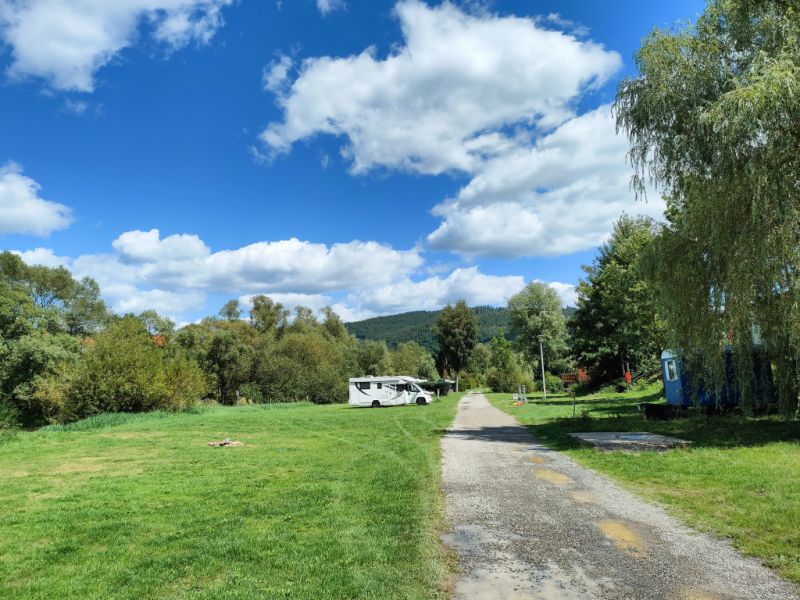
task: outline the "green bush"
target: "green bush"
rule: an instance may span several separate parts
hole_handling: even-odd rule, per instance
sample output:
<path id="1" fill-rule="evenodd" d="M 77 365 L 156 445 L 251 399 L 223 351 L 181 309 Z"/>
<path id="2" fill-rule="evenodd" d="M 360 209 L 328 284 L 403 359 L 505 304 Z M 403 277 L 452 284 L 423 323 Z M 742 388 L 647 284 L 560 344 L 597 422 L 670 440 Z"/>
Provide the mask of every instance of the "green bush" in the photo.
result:
<path id="1" fill-rule="evenodd" d="M 530 391 L 534 389 L 534 384 L 526 373 L 517 368 L 513 368 L 509 370 L 503 370 L 495 368 L 490 368 L 486 377 L 486 384 L 495 392 L 516 393 L 520 385 L 526 386 L 526 390 Z"/>
<path id="2" fill-rule="evenodd" d="M 142 412 L 159 409 L 176 410 L 187 408 L 204 395 L 207 389 L 206 378 L 196 363 L 180 352 L 167 351 L 157 346 L 140 321 L 132 317 L 126 317 L 115 322 L 91 341 L 84 351 L 82 360 L 73 364 L 64 363 L 54 375 L 38 380 L 34 394 L 38 402 L 53 412 L 52 421 L 69 422 L 100 413 Z"/>
<path id="3" fill-rule="evenodd" d="M 563 393 L 565 388 L 563 382 L 559 376 L 546 372 L 545 375 L 545 380 L 548 393 Z M 542 393 L 542 383 L 539 377 L 535 382 L 535 390 Z"/>
<path id="4" fill-rule="evenodd" d="M 460 375 L 459 382 L 459 386 L 461 391 L 472 389 L 476 389 L 482 387 L 482 381 L 476 374 L 465 372 Z"/>
<path id="5" fill-rule="evenodd" d="M 240 394 L 239 401 L 241 403 L 243 402 L 249 404 L 260 404 L 269 402 L 269 399 L 265 397 L 262 390 L 256 383 L 249 382 L 242 385 L 239 390 Z"/>
<path id="6" fill-rule="evenodd" d="M 275 342 L 266 353 L 261 355 L 255 368 L 255 379 L 263 397 L 272 402 L 299 402 L 304 401 L 322 404 L 347 401 L 348 378 L 354 376 L 357 367 L 354 362 L 348 359 L 350 347 L 342 343 L 318 330 L 309 329 L 304 331 L 294 331 L 286 334 Z"/>
<path id="7" fill-rule="evenodd" d="M 41 331 L 36 331 L 20 338 L 12 343 L 2 362 L 2 373 L 0 377 L 3 395 L 6 399 L 7 409 L 3 412 L 8 420 L 16 417 L 18 423 L 24 425 L 38 425 L 52 421 L 59 408 L 37 394 L 37 386 L 42 379 L 52 376 L 61 371 L 62 364 L 75 364 L 80 358 L 80 345 L 77 339 L 65 334 L 52 335 Z"/>
<path id="8" fill-rule="evenodd" d="M 20 420 L 19 411 L 9 401 L 0 400 L 0 431 L 14 429 L 18 427 Z"/>

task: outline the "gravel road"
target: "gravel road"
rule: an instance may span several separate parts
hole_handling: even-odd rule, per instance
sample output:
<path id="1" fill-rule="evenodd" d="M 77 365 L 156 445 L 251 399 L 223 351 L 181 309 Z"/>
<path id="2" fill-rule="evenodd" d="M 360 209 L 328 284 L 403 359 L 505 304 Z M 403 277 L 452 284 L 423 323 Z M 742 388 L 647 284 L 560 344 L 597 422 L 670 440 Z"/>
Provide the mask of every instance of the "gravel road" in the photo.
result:
<path id="1" fill-rule="evenodd" d="M 483 395 L 466 395 L 460 402 L 456 420 L 443 439 L 443 482 L 450 533 L 442 537 L 458 554 L 463 571 L 455 586 L 456 599 L 574 599 L 763 600 L 800 598 L 796 588 L 750 558 L 742 557 L 728 542 L 688 529 L 657 507 L 625 491 L 600 474 L 577 465 L 571 458 L 537 444 L 528 431 L 510 416 L 492 407 Z"/>

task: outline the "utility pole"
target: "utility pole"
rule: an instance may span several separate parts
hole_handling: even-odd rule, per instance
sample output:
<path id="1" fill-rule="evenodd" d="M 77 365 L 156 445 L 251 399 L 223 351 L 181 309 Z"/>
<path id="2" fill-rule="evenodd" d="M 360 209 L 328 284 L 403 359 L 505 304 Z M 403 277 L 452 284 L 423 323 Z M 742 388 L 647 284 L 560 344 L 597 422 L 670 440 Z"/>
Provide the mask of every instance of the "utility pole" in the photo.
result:
<path id="1" fill-rule="evenodd" d="M 543 388 L 543 398 L 546 402 L 547 397 L 547 393 L 545 375 L 544 359 L 543 350 L 542 336 L 539 336 L 540 353 L 541 361 L 542 384 Z"/>

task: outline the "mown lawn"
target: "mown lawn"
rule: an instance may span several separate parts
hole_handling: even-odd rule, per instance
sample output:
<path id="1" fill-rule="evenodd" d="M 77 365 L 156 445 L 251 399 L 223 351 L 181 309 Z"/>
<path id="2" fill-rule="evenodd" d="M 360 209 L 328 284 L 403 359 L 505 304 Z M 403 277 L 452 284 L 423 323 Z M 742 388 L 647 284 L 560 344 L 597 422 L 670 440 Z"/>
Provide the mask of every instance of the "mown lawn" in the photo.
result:
<path id="1" fill-rule="evenodd" d="M 694 417 L 670 421 L 644 421 L 637 409 L 638 402 L 659 400 L 659 387 L 639 392 L 578 398 L 574 421 L 572 399 L 564 396 L 535 400 L 521 407 L 512 407 L 511 395 L 495 394 L 488 395 L 495 406 L 515 416 L 521 422 L 529 426 L 540 441 L 554 448 L 565 451 L 584 464 L 613 477 L 640 494 L 660 502 L 690 525 L 729 537 L 740 550 L 756 557 L 788 578 L 800 583 L 800 423 L 777 418 L 713 417 Z M 692 449 L 642 453 L 600 452 L 579 446 L 566 433 L 581 431 L 651 431 L 693 441 Z"/>
<path id="2" fill-rule="evenodd" d="M 454 416 L 457 395 L 429 405 L 379 409 L 351 409 L 345 406 L 275 405 L 200 408 L 192 413 L 102 416 L 63 430 L 20 433 L 0 440 L 0 598 L 23 598 L 434 598 L 446 596 L 447 567 L 436 537 L 441 518 L 439 438 Z M 228 438 L 243 441 L 242 447 L 212 448 L 206 442 Z"/>

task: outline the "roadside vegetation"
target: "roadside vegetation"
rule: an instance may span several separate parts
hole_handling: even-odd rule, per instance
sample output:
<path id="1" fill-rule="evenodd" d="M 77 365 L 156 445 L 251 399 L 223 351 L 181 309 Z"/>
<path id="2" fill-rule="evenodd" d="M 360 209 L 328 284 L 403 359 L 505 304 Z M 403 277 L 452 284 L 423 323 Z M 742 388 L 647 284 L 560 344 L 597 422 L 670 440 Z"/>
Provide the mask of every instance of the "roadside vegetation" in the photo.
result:
<path id="1" fill-rule="evenodd" d="M 575 398 L 573 419 L 573 398 L 568 395 L 548 396 L 546 401 L 536 394 L 523 406 L 513 406 L 510 394 L 489 394 L 490 401 L 498 408 L 512 415 L 529 428 L 539 441 L 555 449 L 566 452 L 585 465 L 611 476 L 638 494 L 659 502 L 690 525 L 730 538 L 741 551 L 756 557 L 789 579 L 800 583 L 800 488 L 796 483 L 800 469 L 800 422 L 776 416 L 761 417 L 729 416 L 694 416 L 668 421 L 645 421 L 638 409 L 638 403 L 660 401 L 662 392 L 657 383 L 624 393 L 601 393 Z M 691 449 L 676 449 L 663 452 L 604 452 L 581 446 L 568 433 L 590 431 L 638 432 L 649 431 L 692 441 Z"/>
<path id="2" fill-rule="evenodd" d="M 153 311 L 123 315 L 112 314 L 104 304 L 97 284 L 89 277 L 77 282 L 64 267 L 27 266 L 17 255 L 0 252 L 0 430 L 66 423 L 103 413 L 188 409 L 200 401 L 212 401 L 220 404 L 293 402 L 338 403 L 347 401 L 347 379 L 356 376 L 398 373 L 426 379 L 438 379 L 433 356 L 415 341 L 404 342 L 390 351 L 385 342 L 356 340 L 333 311 L 325 307 L 319 314 L 301 305 L 291 314 L 282 305 L 263 295 L 252 297 L 248 311 L 235 299 L 225 304 L 218 314 L 181 328 Z"/>
<path id="3" fill-rule="evenodd" d="M 7 433 L 0 441 L 0 598 L 114 597 L 119 598 L 310 598 L 374 598 L 444 598 L 448 572 L 437 538 L 442 516 L 438 438 L 454 417 L 456 394 L 430 405 L 377 410 L 306 404 L 197 407 L 187 412 L 101 415 L 67 426 L 52 426 L 36 432 Z M 239 447 L 213 448 L 206 443 L 229 438 L 243 442 Z"/>

